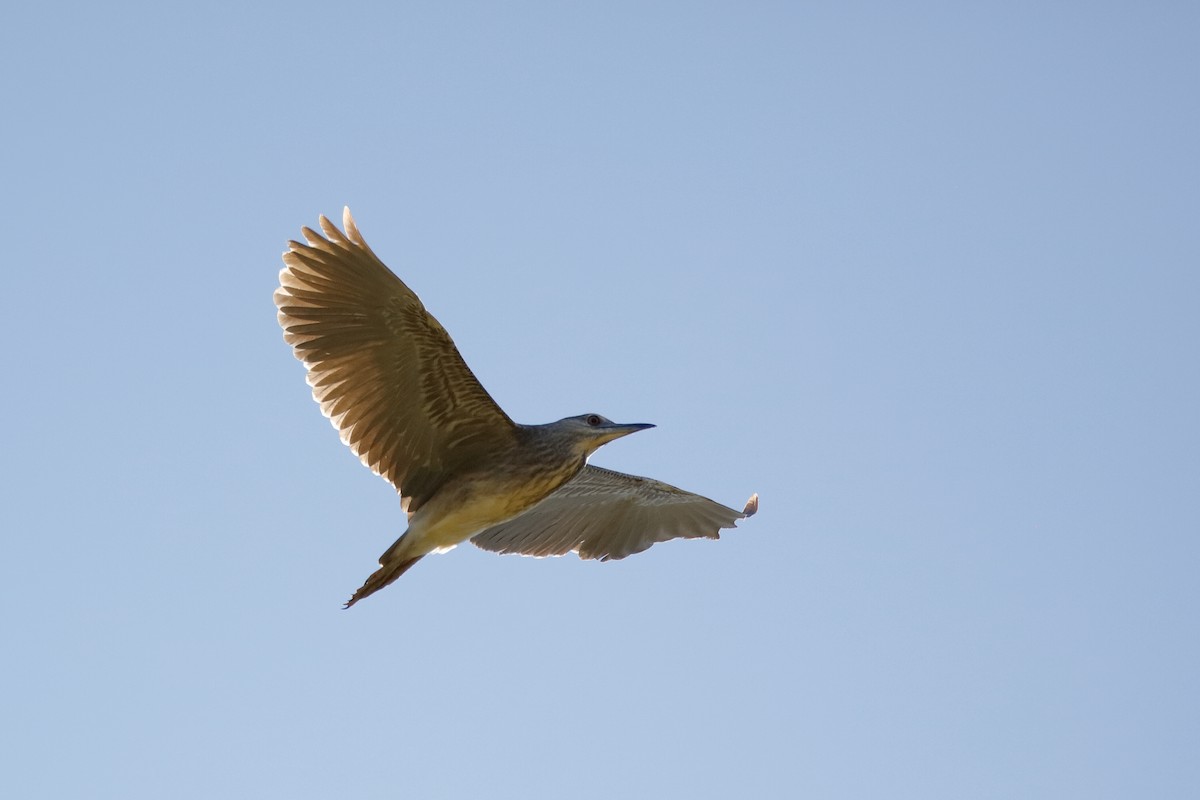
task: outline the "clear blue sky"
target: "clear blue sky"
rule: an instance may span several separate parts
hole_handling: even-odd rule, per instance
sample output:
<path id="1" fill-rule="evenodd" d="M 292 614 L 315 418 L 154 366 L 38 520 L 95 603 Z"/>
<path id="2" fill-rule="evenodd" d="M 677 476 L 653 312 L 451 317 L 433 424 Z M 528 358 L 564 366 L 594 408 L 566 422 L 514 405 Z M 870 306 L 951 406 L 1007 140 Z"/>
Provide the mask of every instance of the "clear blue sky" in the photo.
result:
<path id="1" fill-rule="evenodd" d="M 4 360 L 0 591 L 5 656 L 0 705 L 0 796 L 24 798 L 617 798 L 1160 798 L 1200 796 L 1200 372 L 1200 16 L 1190 4 L 466 4 L 24 5 L 7 10 L 1 31 Z M 347 452 L 318 410 L 278 329 L 271 299 L 286 239 L 348 203 L 373 248 L 427 301 L 493 396 L 520 422 L 588 412 L 660 426 L 603 449 L 595 463 L 666 480 L 734 506 L 759 491 L 761 514 L 718 542 L 672 542 L 618 564 L 500 557 L 466 546 L 426 562 L 368 602 L 340 609 L 404 525 L 394 493 Z"/>

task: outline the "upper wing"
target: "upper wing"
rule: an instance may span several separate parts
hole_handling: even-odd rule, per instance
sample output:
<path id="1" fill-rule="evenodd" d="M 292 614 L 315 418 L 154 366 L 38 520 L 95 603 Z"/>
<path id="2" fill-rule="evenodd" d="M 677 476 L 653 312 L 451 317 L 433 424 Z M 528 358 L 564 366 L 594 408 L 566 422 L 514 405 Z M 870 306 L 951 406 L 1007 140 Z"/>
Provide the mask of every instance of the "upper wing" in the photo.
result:
<path id="1" fill-rule="evenodd" d="M 753 495 L 743 511 L 739 512 L 708 499 L 655 480 L 625 474 L 588 465 L 579 474 L 540 503 L 516 518 L 483 531 L 471 540 L 485 550 L 534 556 L 558 556 L 574 550 L 584 559 L 620 559 L 647 549 L 656 543 L 676 538 L 719 538 L 719 529 L 735 527 L 735 521 L 757 512 L 757 495 Z"/>
<path id="2" fill-rule="evenodd" d="M 515 436 L 515 425 L 486 392 L 464 362 L 445 329 L 424 307 L 416 295 L 376 257 L 360 235 L 347 207 L 343 217 L 344 234 L 324 216 L 319 217 L 323 236 L 308 228 L 302 228 L 307 244 L 291 241 L 274 299 L 284 337 L 307 368 L 314 398 L 347 444 L 365 465 L 392 483 L 402 493 L 405 509 L 411 514 L 461 465 Z"/>

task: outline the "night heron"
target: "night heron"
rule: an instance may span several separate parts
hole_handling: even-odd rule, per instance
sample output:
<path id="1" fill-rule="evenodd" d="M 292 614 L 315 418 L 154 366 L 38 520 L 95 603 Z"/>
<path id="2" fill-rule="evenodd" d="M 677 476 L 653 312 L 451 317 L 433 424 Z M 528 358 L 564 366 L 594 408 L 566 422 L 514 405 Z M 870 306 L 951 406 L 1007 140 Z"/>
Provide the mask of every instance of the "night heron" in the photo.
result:
<path id="1" fill-rule="evenodd" d="M 586 465 L 587 457 L 605 443 L 653 425 L 617 424 L 597 414 L 578 415 L 543 425 L 515 424 L 486 392 L 464 362 L 449 335 L 415 295 L 367 246 L 347 208 L 343 215 L 344 233 L 322 215 L 319 221 L 324 235 L 303 227 L 306 243 L 290 242 L 274 299 L 286 341 L 305 365 L 313 396 L 345 442 L 365 465 L 396 487 L 409 520 L 407 530 L 379 558 L 380 567 L 348 601 L 347 607 L 392 583 L 426 554 L 450 549 L 468 539 L 485 550 L 534 556 L 562 555 L 575 550 L 584 559 L 617 560 L 673 538 L 711 538 L 758 510 L 755 494 L 741 512 L 661 482 Z"/>

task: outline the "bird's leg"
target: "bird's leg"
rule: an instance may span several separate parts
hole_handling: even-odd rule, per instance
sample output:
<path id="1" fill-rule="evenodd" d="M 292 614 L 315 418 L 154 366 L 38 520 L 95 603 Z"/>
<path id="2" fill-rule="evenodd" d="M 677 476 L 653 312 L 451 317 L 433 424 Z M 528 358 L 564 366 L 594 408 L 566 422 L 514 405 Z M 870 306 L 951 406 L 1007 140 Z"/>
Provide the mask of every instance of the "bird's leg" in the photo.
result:
<path id="1" fill-rule="evenodd" d="M 384 588 L 396 580 L 421 559 L 423 554 L 412 558 L 382 564 L 353 595 L 343 608 L 349 608 L 360 600 Z"/>

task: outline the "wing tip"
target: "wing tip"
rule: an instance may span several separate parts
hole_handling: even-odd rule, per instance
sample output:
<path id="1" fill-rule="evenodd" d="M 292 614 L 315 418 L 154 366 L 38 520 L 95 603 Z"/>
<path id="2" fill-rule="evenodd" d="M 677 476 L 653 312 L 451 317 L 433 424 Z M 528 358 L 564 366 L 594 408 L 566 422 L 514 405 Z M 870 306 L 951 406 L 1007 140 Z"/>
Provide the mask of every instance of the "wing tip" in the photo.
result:
<path id="1" fill-rule="evenodd" d="M 749 517 L 757 513 L 759 506 L 759 495 L 755 492 L 747 501 L 742 513 L 743 517 Z"/>
<path id="2" fill-rule="evenodd" d="M 357 227 L 348 205 L 343 207 L 343 228 L 347 237 L 353 242 L 365 247 L 365 242 Z"/>

